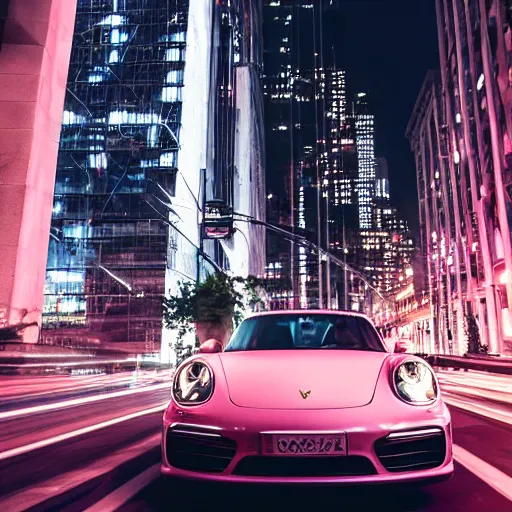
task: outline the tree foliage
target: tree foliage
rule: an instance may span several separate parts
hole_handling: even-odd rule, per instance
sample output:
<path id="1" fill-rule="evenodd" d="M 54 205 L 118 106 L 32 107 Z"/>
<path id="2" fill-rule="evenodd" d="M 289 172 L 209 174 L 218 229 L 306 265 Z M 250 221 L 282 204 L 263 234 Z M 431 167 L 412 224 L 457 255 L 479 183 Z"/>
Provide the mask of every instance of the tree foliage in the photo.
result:
<path id="1" fill-rule="evenodd" d="M 174 347 L 178 359 L 188 350 L 183 347 L 183 339 L 186 334 L 194 331 L 194 323 L 203 322 L 223 324 L 227 321 L 234 322 L 235 328 L 241 322 L 248 307 L 254 309 L 264 304 L 258 294 L 258 289 L 261 285 L 260 281 L 252 275 L 246 278 L 238 277 L 231 277 L 223 273 L 208 275 L 204 281 L 199 283 L 179 282 L 176 294 L 164 299 L 163 310 L 163 319 L 165 327 L 177 331 L 177 340 Z"/>
<path id="2" fill-rule="evenodd" d="M 477 321 L 473 314 L 470 313 L 466 315 L 465 322 L 465 334 L 467 341 L 467 350 L 468 354 L 486 354 L 488 351 L 488 346 L 481 344 L 480 337 L 479 329 Z"/>

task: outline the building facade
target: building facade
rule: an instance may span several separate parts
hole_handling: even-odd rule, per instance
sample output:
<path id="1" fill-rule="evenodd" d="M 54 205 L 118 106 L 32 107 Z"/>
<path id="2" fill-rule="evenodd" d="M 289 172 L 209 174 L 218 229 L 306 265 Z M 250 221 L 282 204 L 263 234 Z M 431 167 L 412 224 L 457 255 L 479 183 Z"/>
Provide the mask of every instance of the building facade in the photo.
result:
<path id="1" fill-rule="evenodd" d="M 374 116 L 370 111 L 366 93 L 362 92 L 357 94 L 353 106 L 352 116 L 354 117 L 356 130 L 356 143 L 358 155 L 358 173 L 357 188 L 359 211 L 359 229 L 370 229 L 374 227 L 372 211 L 376 189 L 376 185 L 375 135 Z"/>
<path id="2" fill-rule="evenodd" d="M 356 95 L 353 101 L 348 100 L 346 71 L 337 68 L 333 49 L 327 49 L 323 32 L 325 18 L 340 7 L 337 2 L 284 0 L 264 2 L 265 52 L 264 79 L 267 152 L 268 216 L 270 222 L 286 224 L 290 230 L 332 254 L 331 258 L 315 249 L 291 242 L 283 237 L 268 236 L 267 284 L 276 308 L 307 307 L 321 307 L 367 311 L 369 293 L 380 293 L 382 278 L 399 281 L 399 269 L 406 265 L 397 259 L 399 242 L 394 241 L 398 232 L 410 240 L 406 225 L 400 224 L 395 210 L 389 206 L 389 188 L 387 177 L 377 179 L 376 172 L 374 116 L 368 104 L 368 96 L 363 93 Z M 387 226 L 377 228 L 377 211 L 381 211 L 379 223 Z"/>
<path id="3" fill-rule="evenodd" d="M 2 234 L 0 245 L 1 260 L 0 265 L 0 338 L 32 343 L 38 342 L 42 318 L 46 252 L 51 215 L 53 190 L 66 82 L 66 70 L 70 55 L 76 4 L 75 0 L 54 0 L 36 3 L 27 8 L 27 2 L 22 0 L 0 1 L 0 86 L 2 93 L 0 100 L 0 227 Z"/>
<path id="4" fill-rule="evenodd" d="M 206 200 L 218 199 L 241 212 L 262 219 L 263 169 L 263 142 L 256 126 L 261 123 L 260 65 L 261 57 L 261 3 L 201 2 L 153 0 L 79 0 L 70 64 L 57 171 L 45 293 L 45 330 L 43 341 L 57 343 L 62 331 L 82 332 L 82 339 L 137 352 L 161 352 L 168 360 L 174 334 L 162 330 L 162 301 L 165 293 L 172 293 L 180 279 L 196 280 L 212 269 L 198 255 L 198 248 L 210 254 L 221 266 L 238 274 L 245 272 L 264 273 L 264 258 L 260 249 L 245 270 L 233 255 L 238 249 L 247 253 L 255 240 L 261 248 L 262 231 L 251 227 L 224 248 L 220 241 L 202 241 L 200 229 L 201 213 Z M 237 151 L 247 151 L 247 141 L 239 137 L 242 130 L 256 141 L 243 169 Z M 246 189 L 256 190 L 253 203 Z M 246 110 L 254 114 L 249 122 Z"/>
<path id="5" fill-rule="evenodd" d="M 477 0 L 466 2 L 437 0 L 437 9 L 441 73 L 430 72 L 423 87 L 408 129 L 408 134 L 416 159 L 420 205 L 423 256 L 428 265 L 429 293 L 431 301 L 432 351 L 459 354 L 470 352 L 512 353 L 511 307 L 512 297 L 512 245 L 510 236 L 512 165 L 510 90 L 509 73 L 512 51 L 510 6 L 508 2 Z"/>
<path id="6" fill-rule="evenodd" d="M 300 234 L 318 244 L 326 230 L 318 231 L 319 183 L 321 179 L 318 162 L 321 122 L 318 124 L 318 100 L 320 96 L 321 41 L 320 28 L 323 9 L 321 3 L 308 0 L 284 0 L 280 1 L 264 0 L 264 38 L 265 46 L 264 79 L 267 188 L 270 196 L 268 203 L 268 218 L 271 223 L 279 223 L 289 228 L 293 234 Z M 278 235 L 268 233 L 268 272 L 267 287 L 276 307 L 298 308 L 311 306 L 319 303 L 319 258 L 309 250 Z M 272 269 L 279 269 L 279 278 L 275 278 Z"/>

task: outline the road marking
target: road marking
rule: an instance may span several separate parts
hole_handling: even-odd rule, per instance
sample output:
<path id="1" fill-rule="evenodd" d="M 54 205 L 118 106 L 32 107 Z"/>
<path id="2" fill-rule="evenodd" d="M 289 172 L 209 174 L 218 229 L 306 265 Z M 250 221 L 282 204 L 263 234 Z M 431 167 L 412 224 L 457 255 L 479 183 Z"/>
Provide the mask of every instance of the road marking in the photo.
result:
<path id="1" fill-rule="evenodd" d="M 512 414 L 508 411 L 499 409 L 495 407 L 491 407 L 487 405 L 479 404 L 473 401 L 468 400 L 464 400 L 460 397 L 456 397 L 446 392 L 442 393 L 443 400 L 446 404 L 486 417 L 496 420 L 509 425 L 512 425 Z"/>
<path id="2" fill-rule="evenodd" d="M 0 500 L 1 509 L 11 512 L 21 512 L 34 507 L 52 498 L 69 492 L 73 489 L 113 470 L 119 466 L 141 455 L 158 446 L 161 440 L 161 433 L 154 434 L 135 444 L 120 449 L 110 456 L 95 461 L 83 468 L 79 468 L 69 472 L 61 474 L 54 478 L 40 483 Z"/>
<path id="3" fill-rule="evenodd" d="M 54 410 L 74 406 L 87 404 L 93 402 L 139 393 L 158 390 L 159 389 L 169 389 L 171 385 L 167 382 L 154 385 L 127 390 L 81 398 L 73 399 L 55 403 L 8 411 L 0 413 L 0 420 L 7 419 Z"/>
<path id="4" fill-rule="evenodd" d="M 462 465 L 488 485 L 507 498 L 512 501 L 512 478 L 483 460 L 457 445 L 453 445 L 454 458 Z"/>
<path id="5" fill-rule="evenodd" d="M 160 476 L 160 464 L 155 464 L 126 483 L 102 499 L 94 505 L 85 510 L 85 512 L 114 512 Z"/>
<path id="6" fill-rule="evenodd" d="M 163 411 L 167 407 L 168 401 L 154 408 L 144 410 L 100 423 L 79 429 L 50 438 L 12 449 L 0 452 L 0 461 L 17 456 L 44 447 L 98 430 L 127 421 L 143 416 Z"/>

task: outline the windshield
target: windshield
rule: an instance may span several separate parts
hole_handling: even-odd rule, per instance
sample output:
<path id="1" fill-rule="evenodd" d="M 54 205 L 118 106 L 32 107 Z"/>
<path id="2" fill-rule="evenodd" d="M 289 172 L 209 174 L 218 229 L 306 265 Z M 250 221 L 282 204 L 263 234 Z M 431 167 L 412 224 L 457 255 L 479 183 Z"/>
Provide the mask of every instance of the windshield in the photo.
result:
<path id="1" fill-rule="evenodd" d="M 375 351 L 386 351 L 375 329 L 368 320 L 362 317 L 336 314 L 281 314 L 257 316 L 244 320 L 234 333 L 225 350 L 226 352 L 235 351 L 268 350 L 314 349 L 337 349 Z"/>

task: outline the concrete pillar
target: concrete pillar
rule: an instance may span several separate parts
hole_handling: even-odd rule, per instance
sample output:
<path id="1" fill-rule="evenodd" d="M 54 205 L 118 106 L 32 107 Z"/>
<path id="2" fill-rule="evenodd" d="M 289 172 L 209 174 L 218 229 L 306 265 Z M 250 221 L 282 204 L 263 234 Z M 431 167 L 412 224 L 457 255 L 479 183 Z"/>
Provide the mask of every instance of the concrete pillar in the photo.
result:
<path id="1" fill-rule="evenodd" d="M 0 327 L 37 322 L 35 326 L 20 330 L 24 342 L 36 342 L 41 322 L 43 295 L 59 138 L 76 8 L 76 0 L 10 0 L 3 39 L 0 50 Z"/>

